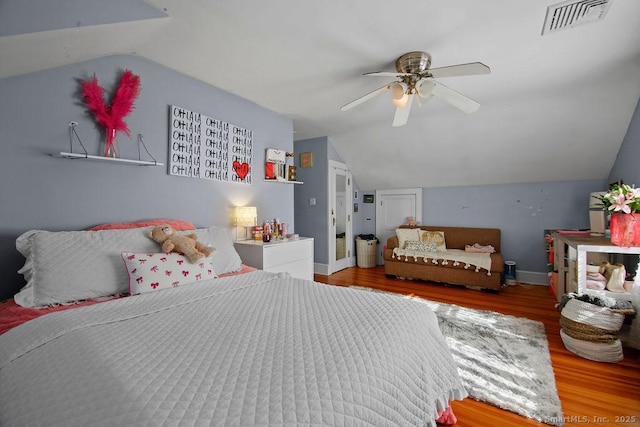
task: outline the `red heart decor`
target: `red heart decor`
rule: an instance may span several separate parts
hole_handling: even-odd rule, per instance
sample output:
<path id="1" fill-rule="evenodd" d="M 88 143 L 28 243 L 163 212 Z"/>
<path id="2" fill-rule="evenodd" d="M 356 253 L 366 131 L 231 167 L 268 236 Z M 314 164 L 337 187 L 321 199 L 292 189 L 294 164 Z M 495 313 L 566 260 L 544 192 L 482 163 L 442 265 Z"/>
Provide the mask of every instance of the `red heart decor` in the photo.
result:
<path id="1" fill-rule="evenodd" d="M 235 172 L 241 180 L 244 180 L 247 175 L 248 175 L 249 171 L 249 164 L 247 163 L 241 163 L 237 161 L 233 161 L 233 168 Z"/>

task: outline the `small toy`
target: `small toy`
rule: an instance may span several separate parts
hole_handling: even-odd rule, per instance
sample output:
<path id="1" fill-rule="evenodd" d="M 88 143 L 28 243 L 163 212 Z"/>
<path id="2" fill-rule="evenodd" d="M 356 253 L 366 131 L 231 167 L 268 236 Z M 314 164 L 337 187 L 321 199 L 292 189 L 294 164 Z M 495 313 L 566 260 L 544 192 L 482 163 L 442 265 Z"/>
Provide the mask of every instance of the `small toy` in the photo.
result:
<path id="1" fill-rule="evenodd" d="M 410 226 L 418 226 L 419 223 L 416 221 L 415 221 L 414 217 L 410 216 L 411 217 L 407 217 L 406 224 Z"/>
<path id="2" fill-rule="evenodd" d="M 210 255 L 216 250 L 214 248 L 207 246 L 201 242 L 197 241 L 197 234 L 178 235 L 174 229 L 167 224 L 162 224 L 152 229 L 150 233 L 151 238 L 162 245 L 162 251 L 167 253 L 172 252 L 176 252 L 185 255 L 190 262 L 194 263 L 201 259 Z"/>

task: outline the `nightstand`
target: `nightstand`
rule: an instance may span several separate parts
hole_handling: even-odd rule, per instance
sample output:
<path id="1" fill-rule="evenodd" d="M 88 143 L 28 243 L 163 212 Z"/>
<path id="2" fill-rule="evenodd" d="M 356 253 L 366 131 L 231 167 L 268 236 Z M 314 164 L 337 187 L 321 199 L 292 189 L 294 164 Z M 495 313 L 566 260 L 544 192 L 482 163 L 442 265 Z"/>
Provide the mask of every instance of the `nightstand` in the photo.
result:
<path id="1" fill-rule="evenodd" d="M 299 237 L 301 238 L 281 241 L 273 241 L 268 243 L 252 240 L 238 241 L 234 243 L 236 249 L 243 263 L 249 266 L 271 272 L 288 272 L 294 277 L 313 280 L 314 264 L 313 260 L 314 254 L 313 238 Z"/>

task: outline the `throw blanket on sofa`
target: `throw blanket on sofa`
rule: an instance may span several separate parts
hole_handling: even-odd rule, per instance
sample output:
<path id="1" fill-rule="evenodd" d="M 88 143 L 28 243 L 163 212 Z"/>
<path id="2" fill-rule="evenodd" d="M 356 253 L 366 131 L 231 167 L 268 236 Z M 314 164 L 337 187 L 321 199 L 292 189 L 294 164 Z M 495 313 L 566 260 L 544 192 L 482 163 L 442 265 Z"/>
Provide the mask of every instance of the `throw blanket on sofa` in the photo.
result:
<path id="1" fill-rule="evenodd" d="M 451 261 L 454 267 L 463 264 L 465 269 L 472 267 L 478 272 L 482 269 L 486 270 L 489 277 L 491 274 L 491 259 L 489 253 L 480 253 L 472 252 L 456 249 L 450 249 L 440 252 L 429 252 L 395 248 L 393 250 L 393 258 L 401 259 L 403 257 L 406 262 L 411 257 L 416 261 L 421 257 L 425 263 L 430 262 L 437 264 L 447 265 Z"/>

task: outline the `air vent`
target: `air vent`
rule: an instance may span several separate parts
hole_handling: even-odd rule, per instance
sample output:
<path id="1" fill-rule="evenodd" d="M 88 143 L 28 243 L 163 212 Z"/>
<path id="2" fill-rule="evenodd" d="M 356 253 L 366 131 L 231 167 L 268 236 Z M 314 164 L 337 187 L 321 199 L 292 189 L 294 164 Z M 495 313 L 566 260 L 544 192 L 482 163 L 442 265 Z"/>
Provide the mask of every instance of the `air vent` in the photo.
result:
<path id="1" fill-rule="evenodd" d="M 603 19 L 610 6 L 612 0 L 569 0 L 548 7 L 542 33 L 543 35 L 574 27 L 580 25 L 601 20 Z"/>

